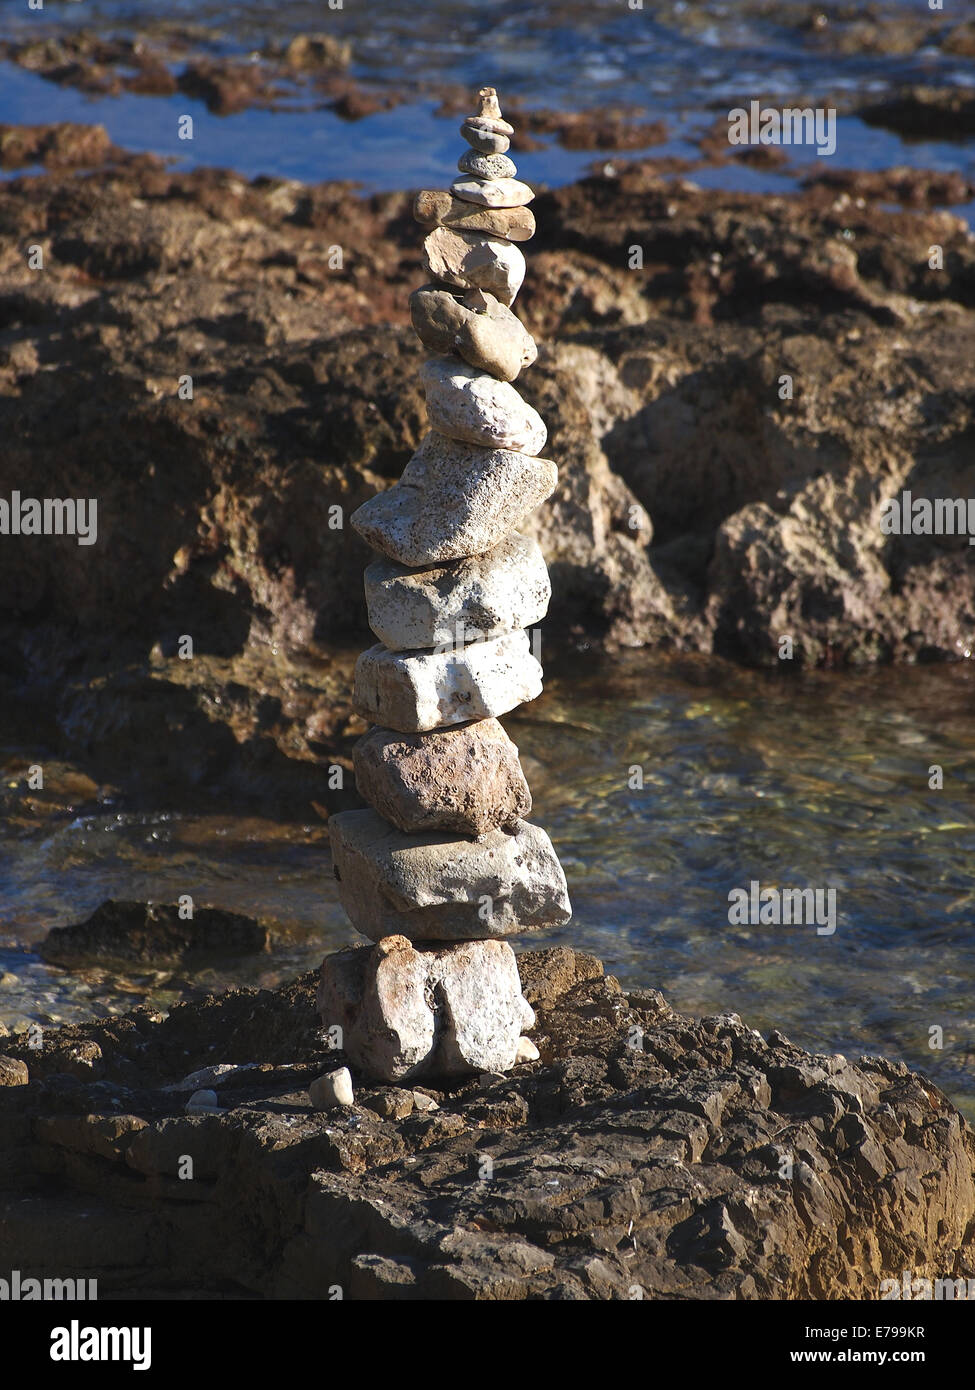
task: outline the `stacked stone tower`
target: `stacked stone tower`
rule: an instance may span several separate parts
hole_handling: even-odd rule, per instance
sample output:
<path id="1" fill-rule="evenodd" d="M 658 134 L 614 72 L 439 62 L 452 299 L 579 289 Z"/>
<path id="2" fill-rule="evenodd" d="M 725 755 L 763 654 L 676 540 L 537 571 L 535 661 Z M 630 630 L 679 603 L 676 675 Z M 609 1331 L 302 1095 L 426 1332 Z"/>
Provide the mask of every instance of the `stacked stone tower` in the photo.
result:
<path id="1" fill-rule="evenodd" d="M 432 281 L 411 295 L 411 319 L 421 342 L 435 354 L 422 367 L 430 428 L 396 485 L 357 509 L 351 524 L 381 556 L 364 572 L 369 625 L 380 641 L 360 656 L 355 675 L 355 707 L 373 726 L 354 749 L 357 789 L 372 809 L 336 814 L 328 823 L 340 897 L 353 925 L 377 944 L 335 953 L 324 962 L 318 1000 L 324 1025 L 341 1027 L 344 1052 L 363 1075 L 382 1080 L 506 1070 L 535 1051 L 523 1034 L 535 1021 L 521 990 L 515 956 L 505 936 L 567 922 L 570 910 L 563 871 L 545 831 L 526 821 L 532 802 L 516 749 L 496 718 L 541 693 L 541 671 L 525 630 L 544 616 L 551 593 L 540 548 L 517 527 L 556 487 L 556 465 L 538 457 L 547 439 L 544 423 L 511 383 L 536 357 L 535 343 L 510 307 L 524 279 L 525 259 L 517 244 L 533 235 L 532 193 L 506 154 L 513 128 L 503 120 L 494 89 L 484 88 L 476 112 L 460 128 L 469 145 L 449 192 L 420 192 L 415 217 L 428 228 L 423 255 Z"/>

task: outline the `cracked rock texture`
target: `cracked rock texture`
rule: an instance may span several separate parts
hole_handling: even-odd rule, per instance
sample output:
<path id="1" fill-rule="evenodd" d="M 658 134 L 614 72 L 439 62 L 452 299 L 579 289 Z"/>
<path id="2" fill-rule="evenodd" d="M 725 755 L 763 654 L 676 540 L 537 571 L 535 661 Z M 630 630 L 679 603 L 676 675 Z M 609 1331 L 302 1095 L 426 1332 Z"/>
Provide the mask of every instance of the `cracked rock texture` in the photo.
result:
<path id="1" fill-rule="evenodd" d="M 98 544 L 24 537 L 0 547 L 1 682 L 101 777 L 258 797 L 292 809 L 327 800 L 321 769 L 348 745 L 348 673 L 335 646 L 362 647 L 363 605 L 351 603 L 370 553 L 348 523 L 353 510 L 397 478 L 429 426 L 417 372 L 426 353 L 409 328 L 409 294 L 423 276 L 408 192 L 361 198 L 349 187 L 166 169 L 154 158 L 130 156 L 80 176 L 63 169 L 0 181 L 0 494 L 99 498 Z M 975 567 L 965 537 L 884 536 L 878 520 L 886 496 L 968 497 L 975 415 L 975 240 L 960 218 L 930 204 L 960 200 L 949 180 L 828 170 L 788 197 L 718 192 L 664 176 L 642 159 L 538 195 L 532 274 L 517 300 L 518 316 L 543 345 L 522 394 L 545 420 L 559 475 L 552 498 L 525 529 L 539 541 L 553 579 L 547 640 L 578 634 L 607 645 L 712 652 L 754 665 L 777 665 L 780 634 L 792 635 L 798 665 L 963 658 L 975 648 Z M 194 662 L 175 655 L 188 611 L 193 614 Z M 341 270 L 327 263 L 330 244 L 358 247 Z M 194 400 L 180 399 L 175 363 L 188 363 Z M 45 273 L 28 270 L 22 248 L 43 246 Z M 73 159 L 70 127 L 59 133 L 65 165 Z M 643 269 L 629 269 L 627 247 L 642 247 Z M 933 244 L 943 247 L 943 270 L 928 267 Z M 792 377 L 792 400 L 780 396 L 782 376 Z M 421 546 L 405 563 L 430 562 Z"/>
<path id="2" fill-rule="evenodd" d="M 322 1299 L 336 1282 L 350 1299 L 540 1300 L 877 1298 L 884 1277 L 975 1276 L 975 1140 L 962 1118 L 934 1085 L 897 1062 L 810 1055 L 776 1032 L 763 1039 L 733 1015 L 694 1020 L 678 1015 L 652 990 L 626 995 L 592 958 L 558 947 L 518 956 L 522 987 L 538 1018 L 532 1036 L 541 1056 L 504 1077 L 487 1074 L 423 1092 L 364 1085 L 352 1066 L 356 1104 L 342 1112 L 314 1112 L 306 1089 L 318 1076 L 350 1063 L 321 1033 L 312 974 L 272 992 L 241 991 L 175 1007 L 166 1020 L 147 1012 L 49 1031 L 39 1054 L 17 1036 L 4 1040 L 4 1052 L 29 1067 L 30 1084 L 0 1087 L 0 1239 L 26 1269 L 56 1269 L 61 1277 L 98 1277 L 100 1296 L 212 1293 Z M 164 1089 L 219 1058 L 226 1065 L 211 1082 L 223 1113 L 184 1114 L 185 1091 Z M 193 1201 L 176 1175 L 181 1154 L 194 1157 Z"/>

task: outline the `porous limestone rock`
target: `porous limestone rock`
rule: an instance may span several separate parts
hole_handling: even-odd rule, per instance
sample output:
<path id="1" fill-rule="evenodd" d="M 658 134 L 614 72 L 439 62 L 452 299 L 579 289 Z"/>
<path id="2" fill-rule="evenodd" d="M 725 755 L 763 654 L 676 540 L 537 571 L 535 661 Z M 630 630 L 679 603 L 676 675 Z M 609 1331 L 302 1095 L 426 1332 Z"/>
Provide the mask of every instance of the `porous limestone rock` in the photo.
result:
<path id="1" fill-rule="evenodd" d="M 450 838 L 441 831 L 409 836 L 390 826 L 375 810 L 364 810 L 333 814 L 328 824 L 340 901 L 356 930 L 376 941 L 395 933 L 418 941 L 487 939 L 564 924 L 571 914 L 564 874 L 548 836 L 541 828 L 521 820 L 513 833 L 496 829 L 477 841 Z"/>
<path id="2" fill-rule="evenodd" d="M 353 703 L 357 712 L 375 724 L 404 732 L 420 732 L 506 713 L 517 705 L 535 698 L 542 692 L 541 667 L 532 654 L 527 633 L 519 631 L 468 644 L 459 650 L 407 652 L 390 652 L 380 643 L 360 654 L 355 667 Z"/>
<path id="3" fill-rule="evenodd" d="M 516 315 L 491 294 L 479 289 L 470 290 L 461 297 L 435 286 L 423 286 L 410 296 L 411 319 L 414 329 L 424 345 L 439 353 L 456 352 L 472 366 L 504 381 L 512 381 L 524 367 L 536 361 L 537 349 L 533 339 Z"/>
<path id="4" fill-rule="evenodd" d="M 550 600 L 551 584 L 542 552 L 535 541 L 516 532 L 482 555 L 422 568 L 407 567 L 385 558 L 375 561 L 365 570 L 364 581 L 369 626 L 389 651 L 427 649 L 451 643 L 458 645 L 484 635 L 498 636 L 509 630 L 529 628 L 544 617 Z"/>
<path id="5" fill-rule="evenodd" d="M 495 295 L 506 306 L 513 302 L 524 280 L 526 265 L 524 254 L 514 242 L 489 236 L 483 233 L 437 226 L 424 238 L 424 267 L 434 278 L 466 288 L 480 288 Z"/>
<path id="6" fill-rule="evenodd" d="M 405 937 L 393 934 L 371 947 L 355 947 L 327 956 L 322 966 L 317 1001 L 324 1029 L 341 1028 L 342 1050 L 362 1076 L 390 1083 L 429 1075 L 450 1076 L 509 1070 L 513 1066 L 523 1031 L 534 1024 L 534 1012 L 523 996 L 515 956 L 508 943 L 493 940 L 469 941 L 443 947 L 417 949 Z M 414 1092 L 413 1107 L 426 1111 L 438 1108 L 435 1100 Z"/>
<path id="7" fill-rule="evenodd" d="M 469 174 L 482 179 L 494 180 L 503 179 L 516 179 L 517 167 L 507 155 L 502 153 L 485 153 L 470 149 L 458 159 L 458 168 L 461 173 Z"/>
<path id="8" fill-rule="evenodd" d="M 421 379 L 426 395 L 427 411 L 432 429 L 457 440 L 489 449 L 511 449 L 530 456 L 537 456 L 546 443 L 547 430 L 540 416 L 519 394 L 514 387 L 449 356 L 429 359 L 421 368 Z"/>
<path id="9" fill-rule="evenodd" d="M 516 451 L 470 448 L 431 429 L 409 461 L 398 484 L 364 503 L 352 514 L 351 523 L 367 543 L 402 564 L 418 566 L 481 554 L 497 545 L 555 490 L 558 475 L 555 463 Z"/>
<path id="10" fill-rule="evenodd" d="M 532 803 L 530 791 L 519 761 L 517 748 L 496 719 L 487 719 L 427 734 L 406 735 L 386 728 L 372 728 L 354 747 L 354 762 L 357 791 L 381 816 L 406 834 L 440 830 L 479 838 L 494 829 L 510 826 L 530 813 Z"/>
<path id="11" fill-rule="evenodd" d="M 493 208 L 481 207 L 455 197 L 444 190 L 421 190 L 416 196 L 414 204 L 414 217 L 422 226 L 443 225 L 459 230 L 480 232 L 512 241 L 526 241 L 534 235 L 535 227 L 534 214 L 525 206 L 514 208 Z"/>

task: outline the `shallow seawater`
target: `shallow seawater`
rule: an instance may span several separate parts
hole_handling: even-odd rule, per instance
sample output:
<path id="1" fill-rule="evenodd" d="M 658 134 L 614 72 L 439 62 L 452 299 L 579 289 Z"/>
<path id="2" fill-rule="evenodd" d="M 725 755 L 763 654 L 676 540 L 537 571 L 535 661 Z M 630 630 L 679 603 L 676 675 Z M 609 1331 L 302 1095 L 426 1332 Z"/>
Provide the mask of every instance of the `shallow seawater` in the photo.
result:
<path id="1" fill-rule="evenodd" d="M 590 653 L 552 664 L 545 695 L 504 722 L 519 745 L 535 798 L 533 818 L 549 829 L 564 864 L 575 911 L 569 927 L 519 944 L 567 942 L 599 955 L 625 985 L 660 988 L 674 1006 L 692 1013 L 732 1010 L 763 1032 L 775 1026 L 811 1049 L 897 1056 L 927 1072 L 975 1119 L 975 671 L 967 665 L 785 675 L 745 672 L 715 661 L 635 653 L 609 660 Z M 181 994 L 244 983 L 270 985 L 318 965 L 324 952 L 357 940 L 336 899 L 323 822 L 305 825 L 229 815 L 128 812 L 53 769 L 63 793 L 41 818 L 6 821 L 0 828 L 0 1020 L 9 1026 L 72 1020 L 123 1010 L 146 997 L 164 1007 Z M 122 977 L 99 969 L 77 974 L 46 966 L 32 949 L 50 927 L 81 920 L 107 897 L 172 901 L 187 891 L 201 904 L 245 911 L 272 924 L 273 949 L 265 956 L 217 963 L 187 979 L 170 975 Z M 728 894 L 754 880 L 763 888 L 835 890 L 835 931 L 808 925 L 731 925 Z M 5 783 L 14 780 L 40 753 L 24 748 L 4 750 Z M 943 789 L 929 787 L 933 766 L 943 768 Z"/>
<path id="2" fill-rule="evenodd" d="M 306 180 L 356 179 L 365 190 L 405 189 L 443 180 L 458 155 L 457 119 L 435 114 L 443 90 L 492 83 L 504 98 L 565 111 L 623 104 L 647 119 L 665 119 L 671 137 L 645 153 L 695 158 L 695 139 L 715 121 L 755 97 L 778 106 L 796 101 L 840 109 L 836 154 L 820 160 L 810 148 L 791 148 L 789 172 L 802 173 L 812 166 L 875 169 L 901 165 L 959 171 L 975 179 L 972 142 L 951 138 L 917 143 L 869 126 L 846 112 L 906 83 L 970 88 L 974 81 L 971 59 L 933 41 L 955 21 L 908 0 L 878 0 L 851 24 L 851 6 L 828 0 L 811 7 L 805 0 L 702 0 L 649 0 L 638 10 L 619 0 L 496 0 L 388 0 L 366 4 L 348 0 L 337 10 L 317 0 L 255 0 L 231 6 L 204 0 L 89 0 L 83 5 L 49 0 L 42 12 L 9 5 L 0 12 L 0 37 L 18 42 L 80 28 L 99 34 L 181 42 L 186 59 L 212 54 L 259 62 L 269 43 L 282 43 L 299 33 L 324 33 L 352 44 L 351 78 L 375 91 L 395 93 L 397 106 L 349 123 L 328 110 L 314 84 L 299 79 L 279 110 L 252 109 L 217 117 L 193 97 L 91 96 L 8 63 L 0 63 L 0 122 L 100 121 L 123 149 L 153 151 L 183 166 L 220 165 L 251 177 L 262 174 Z M 518 155 L 520 174 L 534 184 L 563 184 L 579 176 L 598 156 L 546 141 L 542 149 Z M 760 170 L 732 161 L 705 171 L 705 185 L 766 193 L 793 186 L 780 170 Z M 195 138 L 177 140 L 177 117 L 187 111 L 195 117 Z M 959 212 L 975 221 L 972 203 Z"/>

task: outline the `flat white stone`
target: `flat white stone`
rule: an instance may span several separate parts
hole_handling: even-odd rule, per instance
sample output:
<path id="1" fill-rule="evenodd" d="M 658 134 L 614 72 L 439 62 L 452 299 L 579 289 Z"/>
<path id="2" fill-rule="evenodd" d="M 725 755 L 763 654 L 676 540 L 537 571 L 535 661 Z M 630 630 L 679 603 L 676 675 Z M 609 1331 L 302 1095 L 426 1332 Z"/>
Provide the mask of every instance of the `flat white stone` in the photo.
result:
<path id="1" fill-rule="evenodd" d="M 425 391 L 428 415 L 432 429 L 465 443 L 490 449 L 503 448 L 534 456 L 540 453 L 547 439 L 547 430 L 540 416 L 509 382 L 501 381 L 451 356 L 440 356 L 427 360 L 421 369 L 421 382 Z"/>
<path id="2" fill-rule="evenodd" d="M 489 450 L 466 446 L 431 429 L 410 460 L 398 484 L 361 505 L 351 516 L 352 527 L 373 547 L 406 566 L 422 566 L 485 553 L 518 528 L 527 515 L 553 492 L 559 477 L 554 463 L 511 450 Z"/>
<path id="3" fill-rule="evenodd" d="M 424 244 L 424 264 L 429 274 L 442 281 L 465 288 L 474 288 L 489 292 L 507 307 L 513 302 L 525 278 L 526 264 L 524 253 L 513 242 L 474 231 L 455 230 L 439 225 L 425 237 Z"/>
<path id="4" fill-rule="evenodd" d="M 341 1028 L 343 1050 L 358 1071 L 386 1083 L 425 1076 L 477 1074 L 486 1070 L 502 1074 L 514 1066 L 521 1033 L 533 1012 L 522 995 L 516 959 L 508 943 L 494 940 L 467 941 L 452 945 L 417 949 L 402 935 L 392 935 L 371 947 L 352 948 L 325 958 L 317 997 L 323 1028 Z M 430 1112 L 438 1108 L 435 1100 L 421 1092 L 412 1093 L 415 1109 Z"/>
<path id="5" fill-rule="evenodd" d="M 536 197 L 528 185 L 516 179 L 483 180 L 473 177 L 465 176 L 454 179 L 451 185 L 451 192 L 456 196 L 473 203 L 490 207 L 515 207 L 527 205 Z"/>
<path id="6" fill-rule="evenodd" d="M 365 569 L 364 581 L 369 627 L 390 651 L 426 649 L 483 635 L 497 636 L 512 630 L 529 628 L 543 619 L 551 598 L 551 585 L 545 560 L 536 541 L 516 533 L 485 554 L 426 568 L 411 568 L 380 558 Z"/>
<path id="7" fill-rule="evenodd" d="M 538 1049 L 532 1040 L 526 1037 L 521 1037 L 518 1043 L 515 1060 L 516 1064 L 524 1064 L 538 1059 L 540 1054 Z"/>
<path id="8" fill-rule="evenodd" d="M 527 632 L 517 631 L 448 651 L 391 652 L 380 643 L 360 654 L 355 667 L 353 703 L 357 712 L 374 724 L 406 733 L 424 732 L 449 725 L 501 715 L 542 693 L 542 668 L 531 652 Z"/>
<path id="9" fill-rule="evenodd" d="M 415 941 L 482 940 L 563 924 L 571 915 L 564 874 L 548 836 L 539 826 L 517 821 L 514 833 L 495 829 L 479 840 L 455 839 L 438 832 L 408 835 L 393 828 L 373 810 L 342 812 L 329 818 L 328 825 L 340 901 L 355 928 L 375 941 L 396 933 Z"/>

